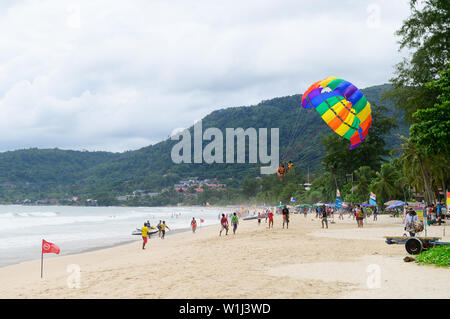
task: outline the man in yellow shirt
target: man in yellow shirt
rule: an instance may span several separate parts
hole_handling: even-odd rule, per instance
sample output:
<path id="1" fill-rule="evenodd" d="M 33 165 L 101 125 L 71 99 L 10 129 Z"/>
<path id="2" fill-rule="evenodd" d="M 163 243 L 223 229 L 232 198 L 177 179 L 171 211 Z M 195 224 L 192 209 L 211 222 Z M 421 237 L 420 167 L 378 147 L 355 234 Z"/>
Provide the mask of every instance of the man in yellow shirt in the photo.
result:
<path id="1" fill-rule="evenodd" d="M 164 239 L 165 236 L 166 228 L 170 230 L 170 229 L 165 223 L 165 221 L 163 221 L 160 226 L 161 226 L 161 239 Z"/>
<path id="2" fill-rule="evenodd" d="M 141 228 L 142 234 L 143 244 L 142 249 L 145 249 L 145 246 L 147 242 L 148 232 L 149 230 L 147 226 L 146 227 L 146 223 L 143 224 L 145 225 Z"/>

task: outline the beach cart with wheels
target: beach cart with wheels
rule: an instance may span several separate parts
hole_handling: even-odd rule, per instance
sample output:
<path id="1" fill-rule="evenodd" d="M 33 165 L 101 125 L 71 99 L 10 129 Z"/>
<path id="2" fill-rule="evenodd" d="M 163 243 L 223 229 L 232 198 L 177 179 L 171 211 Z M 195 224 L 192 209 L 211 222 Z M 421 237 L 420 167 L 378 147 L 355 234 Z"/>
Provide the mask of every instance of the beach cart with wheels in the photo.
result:
<path id="1" fill-rule="evenodd" d="M 450 245 L 450 242 L 440 242 L 441 237 L 418 237 L 396 236 L 384 236 L 386 239 L 386 243 L 390 245 L 393 244 L 400 244 L 404 245 L 407 252 L 412 255 L 416 255 L 421 253 L 421 252 L 433 247 L 443 245 Z"/>

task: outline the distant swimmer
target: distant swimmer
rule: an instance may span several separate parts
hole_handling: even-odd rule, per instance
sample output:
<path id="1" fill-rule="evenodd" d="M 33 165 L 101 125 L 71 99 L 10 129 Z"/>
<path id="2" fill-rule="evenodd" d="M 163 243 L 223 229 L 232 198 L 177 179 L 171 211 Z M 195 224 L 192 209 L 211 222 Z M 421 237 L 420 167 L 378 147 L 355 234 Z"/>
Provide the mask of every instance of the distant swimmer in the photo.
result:
<path id="1" fill-rule="evenodd" d="M 161 239 L 164 239 L 165 235 L 166 228 L 170 230 L 170 229 L 165 223 L 165 221 L 164 221 L 160 224 L 161 230 Z"/>
<path id="2" fill-rule="evenodd" d="M 228 233 L 228 220 L 225 215 L 226 214 L 222 214 L 221 223 L 221 229 L 219 235 L 220 237 L 223 230 L 226 230 L 226 236 Z"/>
<path id="3" fill-rule="evenodd" d="M 143 241 L 142 249 L 145 249 L 145 246 L 147 242 L 148 232 L 149 230 L 147 226 L 146 227 L 146 223 L 144 223 L 144 225 L 141 229 L 142 233 L 142 237 Z"/>
<path id="4" fill-rule="evenodd" d="M 197 225 L 197 223 L 194 217 L 191 222 L 191 226 L 193 233 L 195 233 Z"/>
<path id="5" fill-rule="evenodd" d="M 233 233 L 234 235 L 236 231 L 239 223 L 239 219 L 237 215 L 235 214 L 237 213 L 234 213 L 231 219 L 231 223 L 233 227 Z"/>

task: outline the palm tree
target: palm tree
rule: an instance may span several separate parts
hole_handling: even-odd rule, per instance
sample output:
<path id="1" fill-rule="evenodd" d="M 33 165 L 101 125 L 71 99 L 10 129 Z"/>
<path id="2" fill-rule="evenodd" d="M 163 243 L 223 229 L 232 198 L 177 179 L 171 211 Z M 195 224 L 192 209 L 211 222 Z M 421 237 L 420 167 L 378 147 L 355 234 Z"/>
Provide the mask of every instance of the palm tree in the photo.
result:
<path id="1" fill-rule="evenodd" d="M 403 172 L 409 183 L 418 190 L 423 190 L 425 193 L 425 200 L 429 203 L 433 202 L 434 197 L 434 193 L 432 190 L 432 177 L 430 173 L 430 166 L 429 159 L 426 158 L 419 147 L 411 138 L 409 139 L 400 135 L 400 139 L 405 142 L 401 146 L 402 155 L 400 158 L 400 162 L 403 167 Z"/>
<path id="2" fill-rule="evenodd" d="M 405 179 L 401 175 L 393 164 L 389 163 L 384 163 L 381 167 L 380 171 L 375 174 L 376 176 L 373 180 L 369 188 L 376 193 L 378 198 L 384 203 L 385 202 L 392 199 L 397 198 L 402 195 L 402 190 L 405 184 Z"/>
<path id="3" fill-rule="evenodd" d="M 357 197 L 359 202 L 362 202 L 369 197 L 369 186 L 371 182 L 372 177 L 373 179 L 374 171 L 368 166 L 361 166 L 359 169 L 354 172 L 356 180 L 355 191 L 354 195 Z"/>

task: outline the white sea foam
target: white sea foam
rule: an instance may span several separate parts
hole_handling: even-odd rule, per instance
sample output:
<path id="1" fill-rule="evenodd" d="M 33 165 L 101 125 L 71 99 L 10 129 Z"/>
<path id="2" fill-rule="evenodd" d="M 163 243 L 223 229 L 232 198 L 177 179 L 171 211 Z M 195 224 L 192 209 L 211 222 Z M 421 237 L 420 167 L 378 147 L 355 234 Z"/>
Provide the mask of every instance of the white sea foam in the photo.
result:
<path id="1" fill-rule="evenodd" d="M 0 266 L 6 265 L 32 259 L 39 258 L 41 241 L 45 239 L 58 245 L 61 249 L 61 254 L 68 254 L 112 245 L 131 240 L 140 240 L 140 236 L 130 235 L 137 228 L 141 228 L 144 222 L 150 221 L 151 225 L 155 225 L 161 220 L 165 220 L 167 225 L 173 230 L 190 227 L 190 222 L 194 216 L 200 227 L 218 223 L 217 216 L 222 210 L 211 208 L 189 208 L 167 207 L 161 208 L 139 207 L 81 207 L 59 206 L 0 206 Z M 200 223 L 199 218 L 204 219 L 205 223 Z"/>

